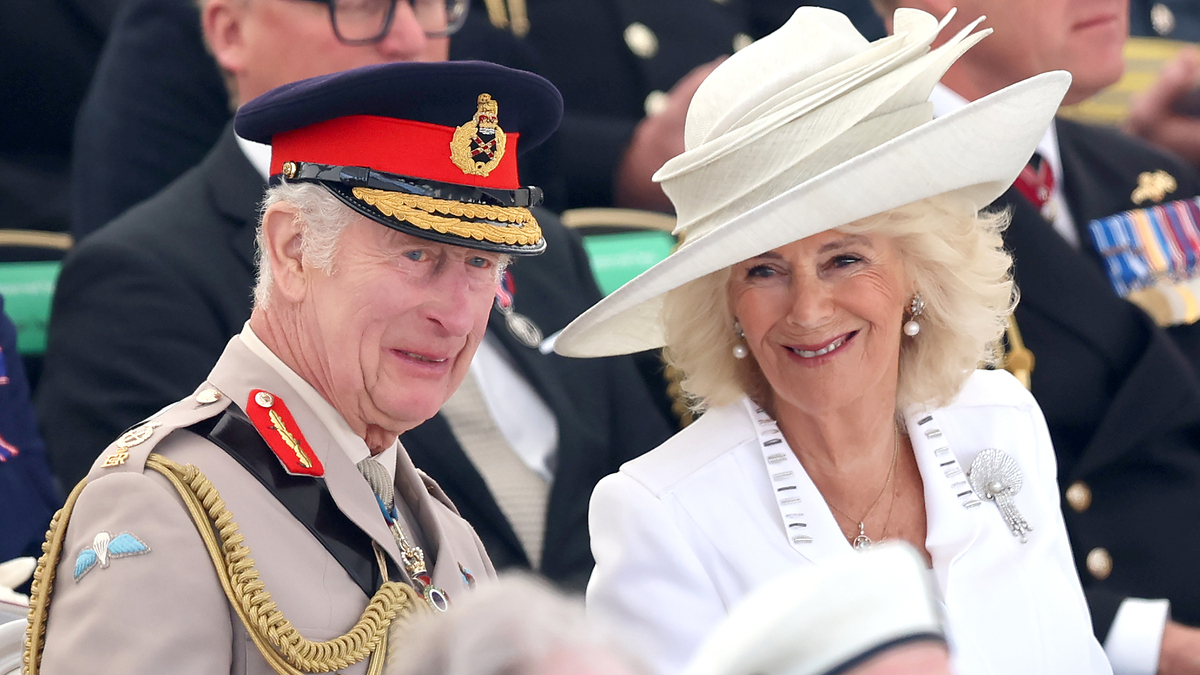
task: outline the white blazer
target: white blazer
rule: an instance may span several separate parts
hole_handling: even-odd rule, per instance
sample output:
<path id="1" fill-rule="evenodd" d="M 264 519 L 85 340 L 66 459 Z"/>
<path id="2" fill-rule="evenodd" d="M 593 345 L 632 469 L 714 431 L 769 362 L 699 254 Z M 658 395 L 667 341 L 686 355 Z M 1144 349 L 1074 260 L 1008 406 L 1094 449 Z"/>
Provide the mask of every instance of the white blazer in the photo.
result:
<path id="1" fill-rule="evenodd" d="M 680 673 L 702 641 L 738 601 L 762 583 L 797 567 L 826 564 L 853 551 L 819 492 L 790 451 L 767 462 L 760 445 L 754 404 L 746 400 L 710 411 L 660 447 L 628 463 L 598 484 L 591 499 L 589 522 L 596 565 L 587 590 L 588 610 L 624 628 L 660 675 Z M 1092 631 L 1089 614 L 1071 555 L 1056 484 L 1056 460 L 1043 416 L 1031 395 L 1006 371 L 976 371 L 950 406 L 934 410 L 912 410 L 904 416 L 924 486 L 928 522 L 926 544 L 944 609 L 954 665 L 958 675 L 1111 674 L 1111 668 Z M 966 471 L 977 454 L 985 448 L 998 448 L 1017 461 L 1024 483 L 1014 500 L 1018 509 L 1033 528 L 1025 544 L 1012 535 L 994 502 L 979 501 L 968 485 Z"/>

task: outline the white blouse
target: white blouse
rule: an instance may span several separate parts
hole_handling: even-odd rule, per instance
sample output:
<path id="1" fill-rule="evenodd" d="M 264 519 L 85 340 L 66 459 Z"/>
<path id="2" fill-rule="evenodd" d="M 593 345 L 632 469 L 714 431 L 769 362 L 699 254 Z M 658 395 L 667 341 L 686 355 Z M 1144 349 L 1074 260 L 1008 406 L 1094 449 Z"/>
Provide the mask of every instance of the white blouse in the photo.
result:
<path id="1" fill-rule="evenodd" d="M 852 551 L 827 505 L 785 442 L 768 444 L 774 424 L 747 399 L 709 412 L 683 432 L 599 482 L 591 498 L 589 522 L 596 565 L 586 593 L 589 611 L 621 626 L 660 675 L 680 673 L 706 636 L 741 598 L 769 579 L 798 567 L 824 564 Z M 942 409 L 908 411 L 906 423 L 924 486 L 928 522 L 926 543 L 945 614 L 955 671 L 960 675 L 1035 673 L 1110 674 L 1112 670 L 1093 634 L 1089 614 L 1070 551 L 1056 484 L 1056 460 L 1042 413 L 1030 394 L 1006 371 L 976 371 L 952 404 Z M 1032 528 L 1024 544 L 1014 536 L 994 503 L 980 500 L 968 484 L 966 472 L 977 454 L 995 447 L 1015 459 L 1024 481 L 1014 503 Z"/>

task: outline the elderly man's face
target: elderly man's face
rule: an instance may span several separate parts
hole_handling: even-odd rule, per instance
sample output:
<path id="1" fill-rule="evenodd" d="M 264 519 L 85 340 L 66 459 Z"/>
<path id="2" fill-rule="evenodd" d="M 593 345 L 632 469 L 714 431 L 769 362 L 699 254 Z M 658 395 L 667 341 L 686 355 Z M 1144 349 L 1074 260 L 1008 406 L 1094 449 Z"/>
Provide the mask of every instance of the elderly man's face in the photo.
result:
<path id="1" fill-rule="evenodd" d="M 745 342 L 771 387 L 776 417 L 792 412 L 815 416 L 856 405 L 866 396 L 894 396 L 897 382 L 901 326 L 910 295 L 902 263 L 891 239 L 877 235 L 849 235 L 835 230 L 814 235 L 734 265 L 727 285 L 731 310 L 743 329 Z"/>
<path id="2" fill-rule="evenodd" d="M 398 1 L 388 34 L 376 44 L 351 46 L 341 43 L 335 36 L 327 5 L 305 0 L 210 0 L 210 4 L 226 6 L 231 22 L 218 24 L 236 36 L 212 35 L 214 22 L 206 21 L 205 28 L 218 60 L 236 78 L 240 102 L 245 102 L 273 88 L 298 80 L 374 64 L 401 61 L 445 61 L 448 57 L 449 37 L 428 38 L 418 23 L 410 3 L 403 0 Z"/>
<path id="3" fill-rule="evenodd" d="M 960 21 L 987 15 L 983 26 L 993 28 L 995 32 L 966 53 L 960 61 L 964 77 L 981 90 L 967 97 L 975 98 L 1037 74 L 1057 69 L 1068 70 L 1073 75 L 1073 83 L 1064 103 L 1071 104 L 1086 99 L 1119 79 L 1124 69 L 1122 50 L 1128 31 L 1129 0 L 956 0 L 949 5 L 958 7 Z"/>
<path id="4" fill-rule="evenodd" d="M 343 232 L 331 272 L 309 269 L 307 279 L 308 291 L 299 312 L 308 358 L 318 361 L 307 369 L 315 371 L 322 393 L 345 418 L 401 433 L 434 416 L 462 380 L 486 328 L 503 255 L 419 239 L 360 217 Z"/>

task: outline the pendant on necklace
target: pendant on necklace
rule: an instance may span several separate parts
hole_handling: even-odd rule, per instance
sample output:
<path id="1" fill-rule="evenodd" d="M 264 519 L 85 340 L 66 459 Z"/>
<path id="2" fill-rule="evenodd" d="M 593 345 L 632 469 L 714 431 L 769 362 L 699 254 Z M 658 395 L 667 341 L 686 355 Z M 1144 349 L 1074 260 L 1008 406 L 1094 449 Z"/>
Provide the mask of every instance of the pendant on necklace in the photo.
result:
<path id="1" fill-rule="evenodd" d="M 851 542 L 854 549 L 860 551 L 865 551 L 870 549 L 874 543 L 865 533 L 865 525 L 862 521 L 858 523 L 859 533 Z"/>

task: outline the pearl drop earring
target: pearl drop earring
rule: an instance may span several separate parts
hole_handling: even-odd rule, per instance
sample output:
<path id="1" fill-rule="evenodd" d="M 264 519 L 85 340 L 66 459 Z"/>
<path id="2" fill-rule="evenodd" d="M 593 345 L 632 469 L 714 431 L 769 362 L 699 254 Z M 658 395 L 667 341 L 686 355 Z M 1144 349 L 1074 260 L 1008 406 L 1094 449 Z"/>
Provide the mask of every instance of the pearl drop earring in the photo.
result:
<path id="1" fill-rule="evenodd" d="M 746 358 L 749 352 L 747 347 L 744 343 L 739 341 L 732 349 L 733 356 L 737 359 L 742 359 Z M 734 326 L 734 330 L 739 340 L 744 340 L 744 332 L 739 322 L 735 319 Z"/>
<path id="2" fill-rule="evenodd" d="M 903 332 L 910 337 L 914 337 L 921 331 L 921 324 L 916 320 L 924 310 L 925 304 L 919 293 L 912 297 L 909 308 L 910 318 L 903 326 Z"/>

